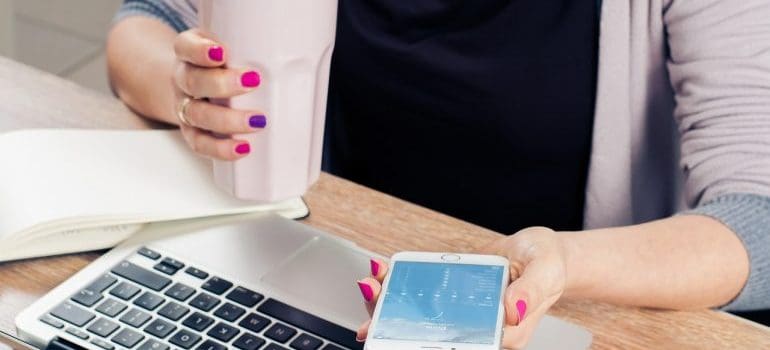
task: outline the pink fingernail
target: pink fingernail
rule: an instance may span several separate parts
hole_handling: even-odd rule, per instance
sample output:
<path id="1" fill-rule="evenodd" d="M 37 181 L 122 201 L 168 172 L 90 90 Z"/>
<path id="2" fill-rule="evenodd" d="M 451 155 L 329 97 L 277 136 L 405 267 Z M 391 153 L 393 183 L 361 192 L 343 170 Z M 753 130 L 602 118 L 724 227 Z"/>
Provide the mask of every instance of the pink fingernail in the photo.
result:
<path id="1" fill-rule="evenodd" d="M 363 282 L 357 282 L 363 297 L 364 298 L 366 302 L 371 302 L 373 298 L 373 291 L 370 285 L 367 284 Z"/>
<path id="2" fill-rule="evenodd" d="M 527 305 L 525 301 L 523 300 L 519 300 L 516 302 L 516 306 L 518 313 L 518 322 L 516 323 L 521 323 L 524 318 L 526 314 L 527 309 Z"/>
<path id="3" fill-rule="evenodd" d="M 378 262 L 373 259 L 371 259 L 370 262 L 371 275 L 375 277 L 378 276 L 380 270 L 380 266 Z"/>
<path id="4" fill-rule="evenodd" d="M 208 51 L 208 56 L 211 60 L 215 61 L 220 62 L 223 60 L 223 48 L 219 46 L 211 46 Z"/>
<path id="5" fill-rule="evenodd" d="M 243 73 L 241 77 L 241 84 L 245 87 L 256 87 L 260 84 L 261 80 L 260 76 L 257 72 L 253 71 L 248 71 L 250 72 Z"/>
<path id="6" fill-rule="evenodd" d="M 243 143 L 238 145 L 235 147 L 235 152 L 239 154 L 246 154 L 250 153 L 250 145 L 247 143 Z"/>

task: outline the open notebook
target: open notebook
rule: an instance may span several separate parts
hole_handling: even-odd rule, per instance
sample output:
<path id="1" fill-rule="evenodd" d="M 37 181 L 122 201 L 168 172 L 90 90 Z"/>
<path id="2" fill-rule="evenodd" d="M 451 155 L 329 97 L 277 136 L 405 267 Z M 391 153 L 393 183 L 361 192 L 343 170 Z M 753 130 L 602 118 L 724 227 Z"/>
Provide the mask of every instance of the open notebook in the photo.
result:
<path id="1" fill-rule="evenodd" d="M 92 250 L 112 247 L 142 228 L 145 223 L 267 211 L 276 212 L 288 218 L 301 218 L 309 213 L 301 198 L 291 199 L 280 203 L 260 204 L 235 199 L 214 185 L 210 161 L 192 154 L 177 131 L 47 130 L 25 130 L 0 134 L 0 261 Z"/>

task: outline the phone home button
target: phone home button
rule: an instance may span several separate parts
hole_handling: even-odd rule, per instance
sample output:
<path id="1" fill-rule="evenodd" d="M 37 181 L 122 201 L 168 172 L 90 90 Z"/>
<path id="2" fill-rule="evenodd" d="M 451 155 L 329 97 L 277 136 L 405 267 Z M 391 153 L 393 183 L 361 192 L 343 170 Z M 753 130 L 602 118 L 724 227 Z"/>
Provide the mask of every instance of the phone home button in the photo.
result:
<path id="1" fill-rule="evenodd" d="M 458 261 L 460 260 L 460 256 L 455 254 L 443 254 L 441 258 L 442 260 L 447 261 L 453 262 Z"/>

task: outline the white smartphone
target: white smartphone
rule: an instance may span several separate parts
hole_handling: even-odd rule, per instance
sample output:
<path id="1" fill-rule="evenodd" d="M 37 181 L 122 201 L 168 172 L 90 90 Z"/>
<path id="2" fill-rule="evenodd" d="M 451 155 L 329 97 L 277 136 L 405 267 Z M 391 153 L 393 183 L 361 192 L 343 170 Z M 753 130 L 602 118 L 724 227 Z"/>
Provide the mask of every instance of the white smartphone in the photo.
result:
<path id="1" fill-rule="evenodd" d="M 403 252 L 394 255 L 391 259 L 390 271 L 384 282 L 382 291 L 374 312 L 365 346 L 365 350 L 500 350 L 504 317 L 503 295 L 509 281 L 509 263 L 507 259 L 497 256 L 444 253 L 414 252 Z"/>

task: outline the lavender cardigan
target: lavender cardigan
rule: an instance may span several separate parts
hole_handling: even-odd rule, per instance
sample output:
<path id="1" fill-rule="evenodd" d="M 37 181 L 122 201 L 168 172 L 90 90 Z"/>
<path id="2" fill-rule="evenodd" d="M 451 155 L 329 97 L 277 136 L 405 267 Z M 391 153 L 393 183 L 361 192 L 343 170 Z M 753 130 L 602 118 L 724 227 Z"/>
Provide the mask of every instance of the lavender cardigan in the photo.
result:
<path id="1" fill-rule="evenodd" d="M 585 227 L 592 228 L 626 225 L 667 217 L 679 213 L 693 213 L 711 216 L 726 224 L 740 237 L 748 252 L 751 264 L 749 280 L 740 295 L 723 308 L 731 310 L 770 309 L 770 0 L 605 0 L 601 5 L 600 44 L 597 94 L 592 151 L 586 192 Z M 196 6 L 190 0 L 126 0 L 117 18 L 140 15 L 158 18 L 179 31 L 196 26 Z"/>

